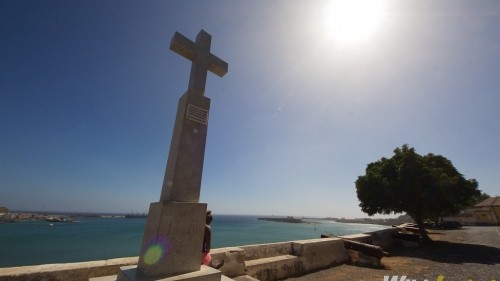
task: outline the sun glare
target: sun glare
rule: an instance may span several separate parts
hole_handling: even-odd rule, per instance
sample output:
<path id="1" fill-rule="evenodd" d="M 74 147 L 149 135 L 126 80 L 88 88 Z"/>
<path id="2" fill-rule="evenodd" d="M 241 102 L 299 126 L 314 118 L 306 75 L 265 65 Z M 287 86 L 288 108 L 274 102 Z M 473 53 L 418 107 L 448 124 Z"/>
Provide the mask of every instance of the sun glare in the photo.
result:
<path id="1" fill-rule="evenodd" d="M 333 41 L 341 45 L 350 46 L 368 41 L 376 32 L 381 26 L 385 17 L 386 11 L 385 0 L 332 0 L 324 10 L 324 35 L 328 41 Z"/>

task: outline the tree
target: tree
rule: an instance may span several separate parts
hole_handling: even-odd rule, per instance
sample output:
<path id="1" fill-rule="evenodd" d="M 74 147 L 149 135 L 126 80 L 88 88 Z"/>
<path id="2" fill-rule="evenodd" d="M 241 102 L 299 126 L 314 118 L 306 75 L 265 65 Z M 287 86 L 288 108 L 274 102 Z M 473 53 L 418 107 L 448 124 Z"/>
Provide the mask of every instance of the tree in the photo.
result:
<path id="1" fill-rule="evenodd" d="M 400 148 L 396 148 L 392 157 L 388 159 L 384 157 L 377 161 L 367 165 L 366 174 L 358 177 L 355 183 L 361 210 L 371 216 L 377 214 L 406 213 L 411 216 L 418 225 L 422 236 L 426 242 L 430 241 L 423 224 L 424 220 L 435 220 L 443 215 L 457 213 L 466 208 L 473 205 L 474 201 L 480 194 L 477 181 L 473 179 L 467 179 L 455 169 L 450 160 L 440 155 L 428 154 L 424 156 L 417 154 L 414 148 L 404 145 Z"/>
<path id="2" fill-rule="evenodd" d="M 473 202 L 474 201 L 473 205 L 475 205 L 482 202 L 487 199 L 491 196 L 486 193 L 481 192 L 479 196 L 474 197 L 474 198 Z"/>

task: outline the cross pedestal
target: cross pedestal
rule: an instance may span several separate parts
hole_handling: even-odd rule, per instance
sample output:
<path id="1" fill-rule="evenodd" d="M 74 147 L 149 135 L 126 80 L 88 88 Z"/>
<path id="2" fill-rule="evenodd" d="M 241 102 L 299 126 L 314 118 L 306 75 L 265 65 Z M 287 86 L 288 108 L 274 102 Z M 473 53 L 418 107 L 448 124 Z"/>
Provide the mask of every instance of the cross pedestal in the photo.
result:
<path id="1" fill-rule="evenodd" d="M 220 281 L 222 276 L 220 271 L 207 266 L 203 266 L 197 271 L 192 272 L 184 274 L 158 279 L 152 279 L 148 278 L 144 279 L 134 279 L 136 275 L 136 266 L 122 267 L 117 280 L 127 280 L 150 281 L 181 281 L 179 280 L 188 281 Z"/>
<path id="2" fill-rule="evenodd" d="M 227 71 L 228 64 L 210 53 L 211 36 L 203 30 L 197 35 L 195 43 L 176 32 L 171 42 L 170 49 L 178 53 L 192 61 L 191 74 L 187 91 L 179 100 L 175 124 L 159 203 L 151 203 L 140 252 L 139 261 L 137 267 L 123 267 L 118 275 L 118 281 L 187 280 L 220 281 L 221 277 L 220 271 L 201 265 L 202 249 L 204 236 L 207 205 L 199 202 L 202 173 L 209 113 L 210 99 L 204 96 L 207 72 L 208 70 L 222 77 Z"/>
<path id="3" fill-rule="evenodd" d="M 122 268 L 117 280 L 119 281 L 182 280 L 220 281 L 221 275 L 220 271 L 210 268 L 201 268 L 201 252 L 203 240 L 206 212 L 206 204 L 200 203 L 178 202 L 157 202 L 151 203 L 142 243 L 138 266 L 126 268 Z"/>

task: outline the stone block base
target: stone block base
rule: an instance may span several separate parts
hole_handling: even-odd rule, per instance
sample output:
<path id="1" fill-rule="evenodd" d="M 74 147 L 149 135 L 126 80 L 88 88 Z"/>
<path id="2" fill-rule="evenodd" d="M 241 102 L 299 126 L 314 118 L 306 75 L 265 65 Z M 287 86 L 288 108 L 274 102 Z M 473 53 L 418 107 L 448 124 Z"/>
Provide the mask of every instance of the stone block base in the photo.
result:
<path id="1" fill-rule="evenodd" d="M 138 266 L 138 270 L 143 276 L 152 277 L 162 277 L 175 276 L 200 270 L 203 240 L 205 228 L 206 210 L 206 204 L 198 203 L 172 202 L 158 202 L 151 204 L 145 229 Z"/>
<path id="2" fill-rule="evenodd" d="M 117 281 L 182 281 L 221 281 L 222 275 L 220 271 L 207 266 L 201 266 L 200 270 L 193 272 L 183 274 L 169 277 L 165 278 L 153 278 L 145 277 L 138 271 L 136 266 L 130 266 L 126 267 L 122 267 L 120 272 L 117 277 Z"/>
<path id="3" fill-rule="evenodd" d="M 325 238 L 321 239 L 315 239 L 295 241 L 292 243 L 294 255 L 299 256 L 301 261 L 303 262 L 304 270 L 307 272 L 318 270 L 348 261 L 347 253 L 345 249 L 343 240 L 339 238 Z"/>
<path id="4" fill-rule="evenodd" d="M 212 261 L 216 262 L 220 260 L 224 260 L 224 265 L 220 269 L 223 275 L 230 277 L 230 278 L 244 275 L 248 274 L 246 272 L 245 263 L 244 250 L 240 248 L 236 247 L 229 247 L 225 248 L 213 249 L 210 253 L 212 257 Z"/>

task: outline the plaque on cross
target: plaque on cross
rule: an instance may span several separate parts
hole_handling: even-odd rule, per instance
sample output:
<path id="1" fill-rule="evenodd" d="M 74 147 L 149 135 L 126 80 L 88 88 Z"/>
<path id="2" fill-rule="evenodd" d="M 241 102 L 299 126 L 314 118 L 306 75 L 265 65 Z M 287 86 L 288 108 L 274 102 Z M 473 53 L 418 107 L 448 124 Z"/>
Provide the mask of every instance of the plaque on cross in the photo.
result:
<path id="1" fill-rule="evenodd" d="M 177 32 L 175 32 L 170 45 L 170 49 L 175 52 L 192 61 L 191 71 L 188 90 L 196 93 L 202 95 L 204 94 L 207 75 L 208 70 L 221 77 L 227 73 L 228 69 L 228 64 L 224 61 L 210 53 L 211 39 L 211 35 L 201 29 L 196 38 L 196 42 L 194 42 Z"/>

